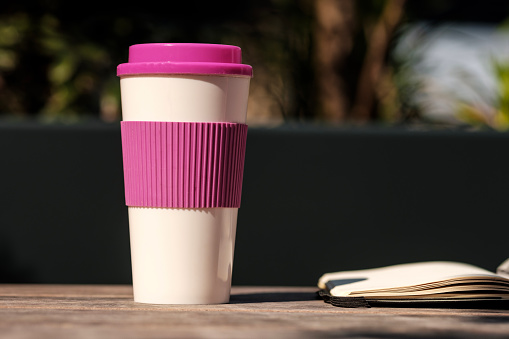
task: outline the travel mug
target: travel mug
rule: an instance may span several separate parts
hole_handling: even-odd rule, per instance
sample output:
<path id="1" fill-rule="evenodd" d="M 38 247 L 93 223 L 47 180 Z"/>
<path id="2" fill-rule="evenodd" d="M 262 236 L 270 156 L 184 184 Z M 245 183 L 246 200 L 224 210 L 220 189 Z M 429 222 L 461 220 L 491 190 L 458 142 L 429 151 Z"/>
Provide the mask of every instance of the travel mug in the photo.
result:
<path id="1" fill-rule="evenodd" d="M 117 74 L 120 78 L 122 109 L 121 130 L 126 204 L 128 208 L 134 296 L 136 302 L 162 304 L 212 304 L 229 302 L 238 209 L 240 205 L 247 130 L 246 119 L 249 85 L 252 74 L 252 67 L 241 63 L 241 49 L 235 46 L 208 44 L 172 44 L 158 43 L 133 45 L 129 49 L 129 62 L 118 65 Z"/>

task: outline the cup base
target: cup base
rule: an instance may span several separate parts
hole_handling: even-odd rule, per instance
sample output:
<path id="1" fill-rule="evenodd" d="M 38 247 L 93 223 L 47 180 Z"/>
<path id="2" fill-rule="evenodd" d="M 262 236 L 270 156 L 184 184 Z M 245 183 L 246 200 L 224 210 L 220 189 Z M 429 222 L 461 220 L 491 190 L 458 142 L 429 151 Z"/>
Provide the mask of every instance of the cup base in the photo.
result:
<path id="1" fill-rule="evenodd" d="M 140 300 L 134 297 L 134 302 L 144 304 L 168 305 L 201 305 L 224 304 L 228 304 L 230 299 L 229 297 L 223 300 L 211 299 L 202 299 L 186 298 L 182 299 L 177 297 L 178 298 L 171 298 L 167 300 L 157 298 L 154 300 L 149 299 L 147 300 Z"/>
<path id="2" fill-rule="evenodd" d="M 193 209 L 128 207 L 130 230 L 134 301 L 139 303 L 162 304 L 219 304 L 229 303 L 238 208 L 215 208 Z"/>

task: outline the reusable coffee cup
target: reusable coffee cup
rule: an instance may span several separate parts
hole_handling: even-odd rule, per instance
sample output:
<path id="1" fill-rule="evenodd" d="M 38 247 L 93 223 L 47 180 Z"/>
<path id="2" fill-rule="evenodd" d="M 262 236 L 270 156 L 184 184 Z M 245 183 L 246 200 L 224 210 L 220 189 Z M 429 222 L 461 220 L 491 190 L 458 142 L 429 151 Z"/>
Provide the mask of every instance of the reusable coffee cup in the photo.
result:
<path id="1" fill-rule="evenodd" d="M 229 302 L 238 209 L 240 205 L 247 130 L 246 117 L 249 86 L 253 68 L 241 63 L 241 49 L 235 46 L 207 44 L 174 44 L 159 43 L 134 45 L 129 48 L 129 62 L 118 65 L 117 74 L 120 78 L 122 109 L 121 129 L 126 203 L 128 207 L 134 298 L 135 302 L 161 304 L 212 304 Z"/>

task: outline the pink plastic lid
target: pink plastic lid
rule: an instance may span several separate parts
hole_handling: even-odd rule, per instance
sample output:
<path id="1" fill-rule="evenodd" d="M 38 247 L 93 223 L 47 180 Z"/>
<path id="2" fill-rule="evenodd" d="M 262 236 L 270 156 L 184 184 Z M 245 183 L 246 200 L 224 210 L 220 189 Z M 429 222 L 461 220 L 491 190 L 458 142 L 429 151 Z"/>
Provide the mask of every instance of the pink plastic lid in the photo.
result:
<path id="1" fill-rule="evenodd" d="M 139 44 L 130 46 L 129 51 L 129 62 L 121 64 L 117 67 L 117 76 L 148 74 L 203 74 L 224 75 L 245 76 L 252 77 L 252 67 L 241 63 L 241 49 L 237 46 L 213 44 L 173 43 L 153 43 L 149 44 Z"/>

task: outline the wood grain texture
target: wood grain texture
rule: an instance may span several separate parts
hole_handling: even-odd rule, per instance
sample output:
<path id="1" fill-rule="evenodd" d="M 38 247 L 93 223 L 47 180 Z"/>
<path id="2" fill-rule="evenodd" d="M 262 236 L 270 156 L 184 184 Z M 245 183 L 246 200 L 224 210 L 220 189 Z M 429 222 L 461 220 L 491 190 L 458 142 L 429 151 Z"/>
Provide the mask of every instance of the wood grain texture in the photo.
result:
<path id="1" fill-rule="evenodd" d="M 0 338 L 187 338 L 369 338 L 373 337 L 396 338 L 420 337 L 509 338 L 509 311 L 495 310 L 396 309 L 391 308 L 345 309 L 331 306 L 315 298 L 316 288 L 309 287 L 233 287 L 231 304 L 217 305 L 156 305 L 133 303 L 131 286 L 79 285 L 0 285 Z"/>

